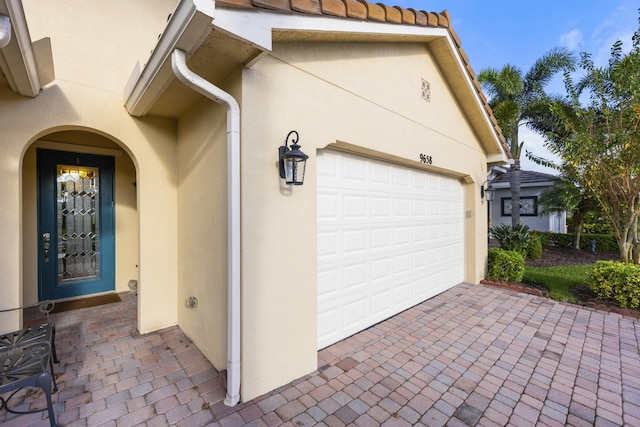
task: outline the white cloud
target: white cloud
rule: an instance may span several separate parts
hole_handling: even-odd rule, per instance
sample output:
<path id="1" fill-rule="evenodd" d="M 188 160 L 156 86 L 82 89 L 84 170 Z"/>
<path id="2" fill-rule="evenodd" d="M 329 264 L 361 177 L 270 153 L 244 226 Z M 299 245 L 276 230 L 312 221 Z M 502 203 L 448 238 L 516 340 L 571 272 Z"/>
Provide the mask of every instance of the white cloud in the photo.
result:
<path id="1" fill-rule="evenodd" d="M 606 64 L 610 57 L 610 51 L 613 44 L 618 40 L 623 41 L 623 51 L 627 52 L 631 46 L 631 40 L 634 32 L 637 28 L 637 7 L 633 7 L 629 5 L 624 5 L 611 10 L 609 15 L 604 17 L 599 24 L 594 28 L 589 36 L 589 46 L 585 46 L 585 50 L 593 55 L 592 57 L 596 65 L 601 66 Z"/>
<path id="2" fill-rule="evenodd" d="M 544 138 L 540 135 L 523 126 L 519 130 L 519 137 L 520 141 L 524 141 L 523 151 L 521 157 L 521 168 L 525 170 L 535 171 L 557 175 L 558 171 L 537 164 L 526 158 L 526 151 L 530 152 L 534 155 L 554 162 L 559 163 L 559 158 L 547 150 L 544 145 Z"/>
<path id="3" fill-rule="evenodd" d="M 574 29 L 564 34 L 560 35 L 560 44 L 565 47 L 571 50 L 574 50 L 580 47 L 582 43 L 582 32 L 578 29 Z"/>

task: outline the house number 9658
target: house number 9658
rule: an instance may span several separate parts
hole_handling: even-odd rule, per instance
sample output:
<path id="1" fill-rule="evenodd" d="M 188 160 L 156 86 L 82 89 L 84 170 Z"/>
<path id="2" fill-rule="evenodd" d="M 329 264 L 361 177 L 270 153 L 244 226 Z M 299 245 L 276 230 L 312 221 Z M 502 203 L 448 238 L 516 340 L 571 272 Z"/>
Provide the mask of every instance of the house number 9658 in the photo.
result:
<path id="1" fill-rule="evenodd" d="M 420 162 L 426 164 L 432 164 L 432 156 L 423 154 L 421 152 L 420 157 Z"/>

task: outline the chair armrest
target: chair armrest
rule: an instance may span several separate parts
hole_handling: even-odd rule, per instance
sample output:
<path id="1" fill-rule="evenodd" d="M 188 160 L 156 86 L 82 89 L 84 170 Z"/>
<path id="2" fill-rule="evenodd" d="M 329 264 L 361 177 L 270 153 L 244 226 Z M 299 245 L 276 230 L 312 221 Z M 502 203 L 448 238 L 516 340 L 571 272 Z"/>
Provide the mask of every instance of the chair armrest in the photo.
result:
<path id="1" fill-rule="evenodd" d="M 55 302 L 51 300 L 45 300 L 40 302 L 20 307 L 13 308 L 7 309 L 0 309 L 0 313 L 6 313 L 18 310 L 23 310 L 34 307 L 38 307 L 40 312 L 46 316 L 49 321 L 49 315 L 55 306 Z"/>

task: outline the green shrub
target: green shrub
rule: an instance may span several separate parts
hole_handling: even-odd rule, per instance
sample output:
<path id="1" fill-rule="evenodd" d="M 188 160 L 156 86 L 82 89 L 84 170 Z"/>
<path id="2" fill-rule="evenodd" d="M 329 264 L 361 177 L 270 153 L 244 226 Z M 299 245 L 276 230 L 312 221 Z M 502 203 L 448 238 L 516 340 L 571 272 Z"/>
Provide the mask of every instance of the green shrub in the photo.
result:
<path id="1" fill-rule="evenodd" d="M 530 259 L 538 259 L 542 258 L 543 251 L 542 240 L 537 237 L 536 238 L 532 238 L 527 249 L 526 257 Z"/>
<path id="2" fill-rule="evenodd" d="M 487 280 L 504 283 L 513 282 L 520 282 L 524 274 L 525 267 L 524 264 L 524 258 L 521 253 L 514 251 L 509 251 L 499 248 L 490 248 L 488 254 L 488 265 Z"/>
<path id="3" fill-rule="evenodd" d="M 502 249 L 508 251 L 515 251 L 525 255 L 531 239 L 529 228 L 526 224 L 520 224 L 513 228 L 510 224 L 498 224 L 500 225 L 490 227 L 490 231 L 494 238 L 499 242 Z"/>
<path id="4" fill-rule="evenodd" d="M 640 306 L 640 266 L 634 264 L 615 261 L 597 261 L 594 265 L 590 274 L 590 283 L 595 293 L 601 297 L 614 299 L 619 303 L 621 307 L 635 309 Z"/>

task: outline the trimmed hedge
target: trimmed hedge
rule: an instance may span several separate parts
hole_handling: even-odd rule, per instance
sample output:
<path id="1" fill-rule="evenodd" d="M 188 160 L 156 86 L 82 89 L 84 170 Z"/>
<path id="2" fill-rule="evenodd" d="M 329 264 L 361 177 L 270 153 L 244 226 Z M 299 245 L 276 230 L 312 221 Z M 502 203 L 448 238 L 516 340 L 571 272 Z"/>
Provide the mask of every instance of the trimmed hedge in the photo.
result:
<path id="1" fill-rule="evenodd" d="M 616 261 L 596 261 L 590 274 L 591 285 L 595 293 L 601 297 L 614 299 L 619 303 L 622 308 L 626 308 L 635 309 L 640 307 L 640 266 L 635 264 Z"/>
<path id="2" fill-rule="evenodd" d="M 524 274 L 525 267 L 523 254 L 513 251 L 508 251 L 498 248 L 491 248 L 488 252 L 488 263 L 487 280 L 501 283 L 520 282 Z"/>
<path id="3" fill-rule="evenodd" d="M 619 251 L 617 243 L 613 235 L 607 234 L 596 234 L 582 233 L 580 240 L 580 249 L 590 250 L 590 240 L 596 240 L 596 251 L 617 252 Z M 536 235 L 539 236 L 542 242 L 543 246 L 568 247 L 572 247 L 574 236 L 573 234 L 568 234 L 548 232 L 536 232 Z"/>

